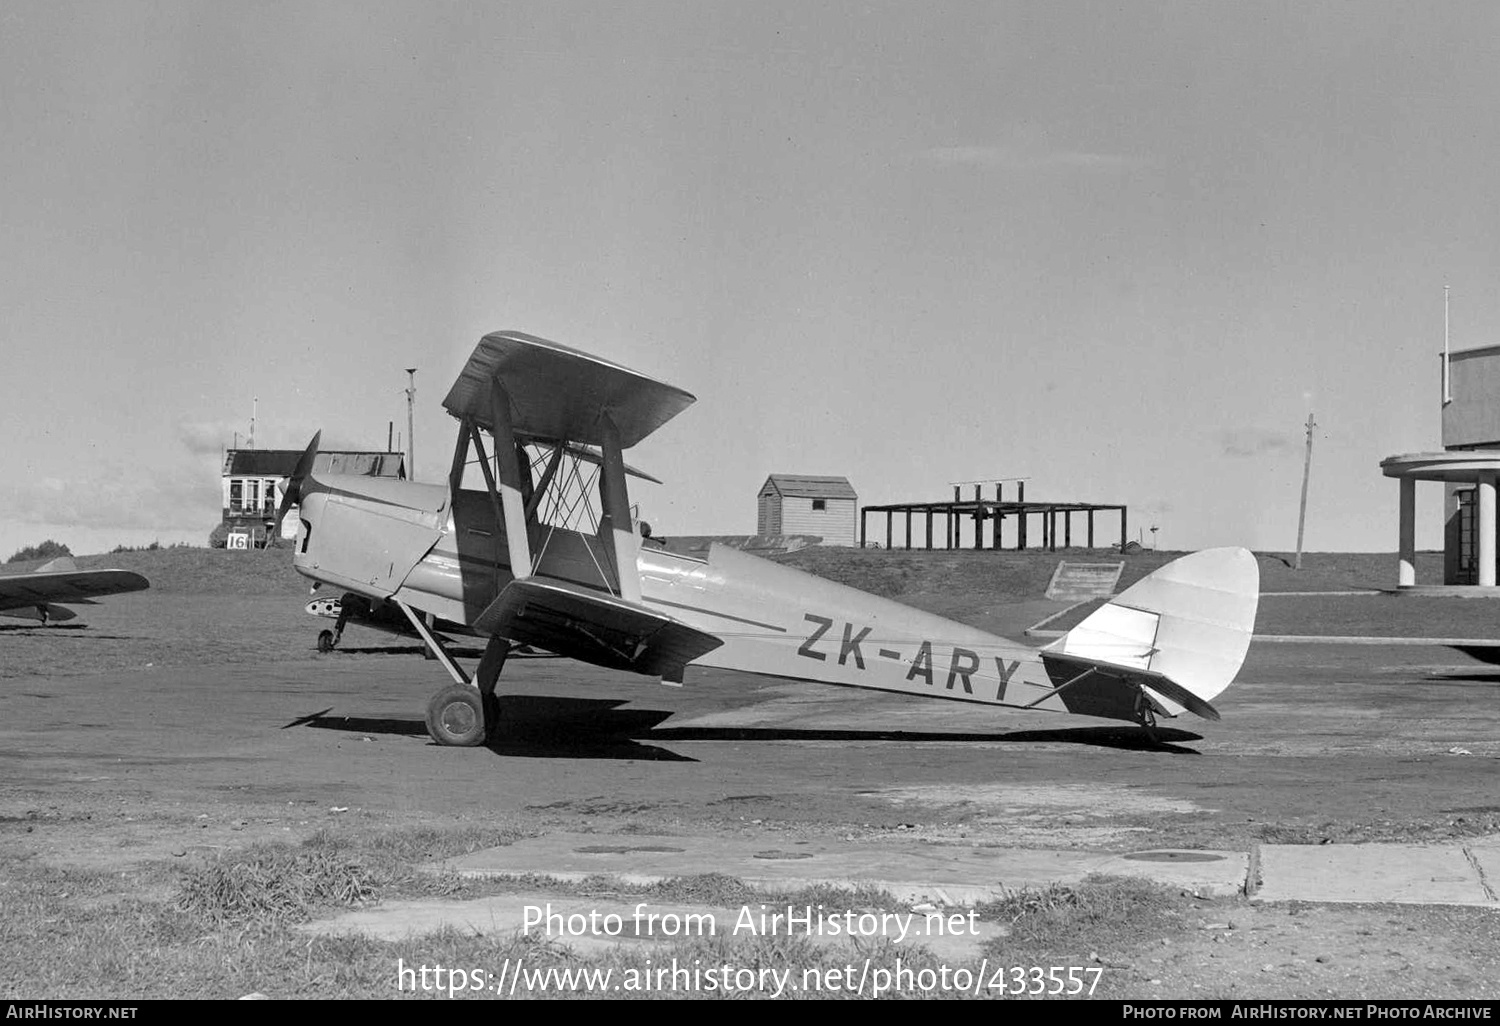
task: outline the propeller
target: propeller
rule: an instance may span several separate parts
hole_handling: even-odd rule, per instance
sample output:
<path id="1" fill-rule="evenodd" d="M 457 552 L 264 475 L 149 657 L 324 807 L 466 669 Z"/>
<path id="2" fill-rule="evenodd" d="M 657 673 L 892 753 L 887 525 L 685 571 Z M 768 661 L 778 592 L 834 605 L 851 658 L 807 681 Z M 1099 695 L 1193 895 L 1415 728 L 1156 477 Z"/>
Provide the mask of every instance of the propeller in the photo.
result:
<path id="1" fill-rule="evenodd" d="M 272 538 L 276 539 L 280 537 L 282 524 L 289 509 L 292 505 L 301 501 L 303 484 L 312 471 L 318 451 L 321 435 L 320 431 L 315 434 L 307 447 L 298 459 L 277 513 Z"/>

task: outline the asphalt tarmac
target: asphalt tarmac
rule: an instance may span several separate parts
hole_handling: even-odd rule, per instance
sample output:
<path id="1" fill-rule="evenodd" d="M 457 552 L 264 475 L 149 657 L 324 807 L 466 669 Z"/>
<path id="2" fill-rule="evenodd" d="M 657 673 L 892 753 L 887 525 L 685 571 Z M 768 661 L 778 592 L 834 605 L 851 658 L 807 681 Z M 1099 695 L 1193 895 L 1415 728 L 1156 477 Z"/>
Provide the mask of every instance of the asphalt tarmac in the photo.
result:
<path id="1" fill-rule="evenodd" d="M 499 685 L 505 726 L 488 748 L 452 749 L 430 743 L 422 721 L 426 699 L 446 682 L 439 668 L 409 648 L 363 648 L 352 630 L 346 651 L 283 662 L 129 669 L 74 677 L 35 674 L 7 679 L 0 701 L 0 757 L 7 786 L 0 804 L 0 834 L 55 862 L 111 865 L 303 833 L 344 815 L 389 825 L 508 822 L 539 829 L 728 833 L 754 838 L 912 839 L 948 843 L 1119 852 L 1155 847 L 1248 850 L 1257 843 L 1455 840 L 1500 830 L 1500 670 L 1446 647 L 1255 644 L 1239 681 L 1218 701 L 1223 721 L 1170 720 L 1155 743 L 1135 726 L 704 671 L 678 689 L 548 656 L 512 658 Z"/>

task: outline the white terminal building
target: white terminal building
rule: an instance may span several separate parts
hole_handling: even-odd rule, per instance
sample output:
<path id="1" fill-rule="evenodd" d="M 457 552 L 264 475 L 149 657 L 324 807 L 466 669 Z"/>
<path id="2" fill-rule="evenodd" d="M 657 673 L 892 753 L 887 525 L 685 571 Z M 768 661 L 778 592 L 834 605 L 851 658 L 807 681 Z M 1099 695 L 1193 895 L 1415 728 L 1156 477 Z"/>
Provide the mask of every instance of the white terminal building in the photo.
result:
<path id="1" fill-rule="evenodd" d="M 1497 540 L 1496 487 L 1500 472 L 1500 344 L 1443 354 L 1441 431 L 1443 450 L 1389 456 L 1380 463 L 1383 474 L 1399 481 L 1398 587 L 1416 587 L 1415 556 L 1415 492 L 1418 481 L 1440 482 L 1444 490 L 1444 585 L 1497 586 Z"/>
<path id="2" fill-rule="evenodd" d="M 303 450 L 230 449 L 225 452 L 221 477 L 222 503 L 222 522 L 211 535 L 211 545 L 222 548 L 228 540 L 231 547 L 263 547 L 269 539 L 280 503 L 298 461 L 303 454 Z M 399 479 L 406 479 L 405 455 L 399 452 L 379 451 L 318 451 L 313 473 L 352 474 Z M 295 536 L 298 520 L 290 515 L 282 525 L 282 537 L 287 540 Z M 237 546 L 229 540 L 231 535 L 243 536 L 245 543 Z"/>

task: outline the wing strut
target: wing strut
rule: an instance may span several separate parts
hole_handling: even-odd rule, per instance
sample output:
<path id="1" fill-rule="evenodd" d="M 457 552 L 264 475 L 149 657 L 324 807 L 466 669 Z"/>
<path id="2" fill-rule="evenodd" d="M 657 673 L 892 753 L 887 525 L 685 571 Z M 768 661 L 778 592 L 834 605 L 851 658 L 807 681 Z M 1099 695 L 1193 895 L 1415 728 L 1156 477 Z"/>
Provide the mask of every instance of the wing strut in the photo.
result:
<path id="1" fill-rule="evenodd" d="M 641 590 L 637 565 L 638 540 L 630 512 L 625 468 L 619 431 L 611 415 L 606 411 L 598 418 L 602 432 L 600 487 L 603 513 L 600 533 L 605 536 L 613 551 L 620 598 L 630 602 L 641 603 Z"/>
<path id="2" fill-rule="evenodd" d="M 491 378 L 490 402 L 498 477 L 495 487 L 499 494 L 503 513 L 511 571 L 516 579 L 529 578 L 533 573 L 526 514 L 516 436 L 513 429 L 510 398 L 497 378 Z"/>
<path id="3" fill-rule="evenodd" d="M 404 602 L 393 598 L 391 600 L 405 615 L 429 649 L 440 662 L 455 682 L 462 685 L 472 685 L 471 680 L 452 658 L 441 643 L 429 629 L 419 613 Z"/>
<path id="4" fill-rule="evenodd" d="M 461 489 L 470 446 L 472 423 L 471 418 L 465 416 L 459 419 L 459 427 L 449 477 L 449 484 L 451 501 L 455 501 Z"/>
<path id="5" fill-rule="evenodd" d="M 466 422 L 470 436 L 470 442 L 475 450 L 497 524 L 505 524 L 503 505 L 494 474 L 491 469 L 488 455 L 478 428 L 472 421 Z"/>

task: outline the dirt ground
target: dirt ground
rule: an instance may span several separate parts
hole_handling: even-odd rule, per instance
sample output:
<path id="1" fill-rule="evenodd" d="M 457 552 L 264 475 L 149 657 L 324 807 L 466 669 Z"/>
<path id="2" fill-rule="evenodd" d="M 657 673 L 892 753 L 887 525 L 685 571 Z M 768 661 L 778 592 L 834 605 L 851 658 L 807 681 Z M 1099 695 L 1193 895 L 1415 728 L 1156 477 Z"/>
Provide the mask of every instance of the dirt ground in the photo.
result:
<path id="1" fill-rule="evenodd" d="M 507 730 L 487 749 L 444 749 L 429 743 L 421 718 L 426 700 L 445 680 L 410 644 L 351 629 L 344 650 L 322 657 L 311 650 L 319 623 L 285 595 L 189 596 L 153 592 L 84 609 L 85 628 L 0 629 L 0 766 L 0 850 L 54 864 L 114 869 L 297 837 L 345 820 L 380 826 L 508 823 L 530 831 L 732 831 L 775 840 L 820 834 L 871 839 L 897 834 L 948 843 L 1128 850 L 1160 846 L 1250 849 L 1258 842 L 1427 841 L 1500 832 L 1500 671 L 1447 648 L 1256 644 L 1237 684 L 1219 700 L 1223 722 L 1175 721 L 1158 746 L 1127 725 L 704 672 L 675 689 L 547 656 L 513 658 L 500 685 Z M 1500 914 L 1493 910 L 1360 906 L 1256 906 L 1243 900 L 1205 904 L 1183 931 L 1111 970 L 1129 982 L 1120 995 L 1147 997 L 1495 997 L 1500 971 Z"/>

